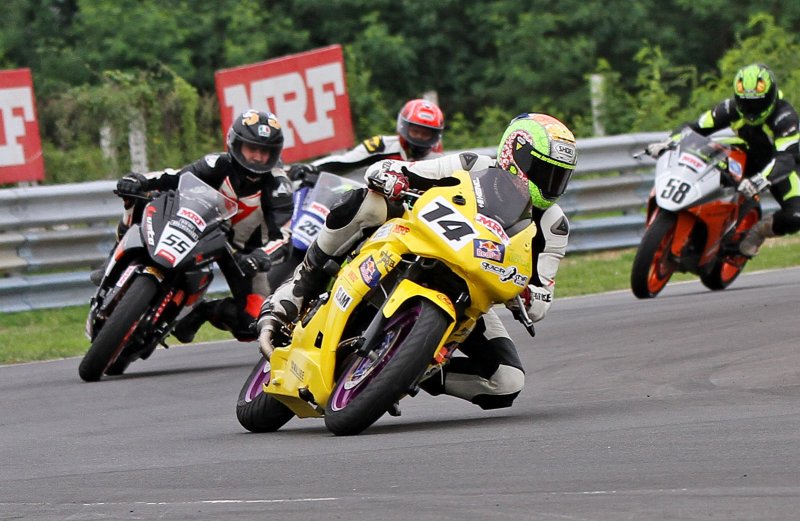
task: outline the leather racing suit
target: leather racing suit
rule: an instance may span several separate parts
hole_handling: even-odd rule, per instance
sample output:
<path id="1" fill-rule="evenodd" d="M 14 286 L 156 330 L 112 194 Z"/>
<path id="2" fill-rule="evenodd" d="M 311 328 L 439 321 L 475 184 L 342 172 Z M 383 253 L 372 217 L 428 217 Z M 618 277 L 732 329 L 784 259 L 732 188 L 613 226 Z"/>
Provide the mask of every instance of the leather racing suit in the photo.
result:
<path id="1" fill-rule="evenodd" d="M 797 232 L 800 228 L 800 180 L 797 163 L 800 153 L 800 120 L 796 111 L 789 102 L 781 98 L 777 99 L 775 108 L 761 125 L 749 125 L 736 109 L 735 100 L 731 98 L 723 101 L 701 115 L 698 120 L 686 125 L 695 131 L 706 136 L 728 127 L 748 144 L 745 177 L 751 177 L 761 172 L 771 184 L 770 191 L 782 208 L 771 216 L 772 221 L 771 232 L 768 236 L 780 236 Z"/>
<path id="2" fill-rule="evenodd" d="M 320 170 L 341 175 L 372 164 L 385 159 L 393 159 L 406 161 L 413 160 L 431 159 L 442 155 L 442 144 L 441 140 L 424 156 L 412 159 L 401 145 L 399 136 L 395 135 L 381 136 L 377 135 L 363 141 L 352 149 L 342 154 L 329 156 L 318 159 L 311 163 Z"/>

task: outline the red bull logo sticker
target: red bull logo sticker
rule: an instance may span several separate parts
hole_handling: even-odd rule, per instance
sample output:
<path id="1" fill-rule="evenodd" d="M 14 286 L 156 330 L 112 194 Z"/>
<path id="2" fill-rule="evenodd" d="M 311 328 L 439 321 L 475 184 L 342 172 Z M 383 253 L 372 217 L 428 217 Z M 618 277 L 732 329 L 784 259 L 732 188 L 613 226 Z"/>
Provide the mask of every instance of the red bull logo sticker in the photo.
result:
<path id="1" fill-rule="evenodd" d="M 358 266 L 361 277 L 365 284 L 371 288 L 373 288 L 377 286 L 380 280 L 381 274 L 373 257 L 370 256 Z"/>
<path id="2" fill-rule="evenodd" d="M 477 258 L 490 260 L 502 263 L 504 261 L 505 253 L 505 249 L 504 245 L 489 240 L 475 239 L 473 241 L 473 255 Z"/>

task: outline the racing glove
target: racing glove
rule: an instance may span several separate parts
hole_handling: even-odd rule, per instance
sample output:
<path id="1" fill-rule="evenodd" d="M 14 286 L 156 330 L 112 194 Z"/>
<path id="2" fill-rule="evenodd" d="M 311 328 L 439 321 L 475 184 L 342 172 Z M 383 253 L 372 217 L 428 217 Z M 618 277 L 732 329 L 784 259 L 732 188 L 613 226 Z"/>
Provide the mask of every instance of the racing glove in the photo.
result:
<path id="1" fill-rule="evenodd" d="M 297 163 L 290 166 L 287 173 L 288 177 L 293 181 L 301 181 L 302 184 L 306 184 L 310 186 L 314 185 L 319 174 L 319 168 L 312 164 L 302 163 Z"/>
<path id="2" fill-rule="evenodd" d="M 542 287 L 529 284 L 520 294 L 528 315 L 533 322 L 543 319 L 552 301 L 552 295 L 550 291 Z M 505 305 L 512 313 L 515 319 L 519 320 L 522 312 L 519 308 L 516 299 L 506 301 Z"/>
<path id="3" fill-rule="evenodd" d="M 246 277 L 250 278 L 261 272 L 268 271 L 271 266 L 271 261 L 269 255 L 260 248 L 257 248 L 248 254 L 235 253 L 234 256 L 238 265 Z"/>
<path id="4" fill-rule="evenodd" d="M 398 165 L 395 161 L 387 160 L 371 165 L 364 174 L 369 188 L 382 193 L 390 200 L 398 200 L 403 197 L 402 193 L 409 188 L 409 183 L 408 178 L 405 173 L 406 170 L 404 166 L 398 169 Z"/>
<path id="5" fill-rule="evenodd" d="M 646 150 L 647 154 L 653 158 L 657 159 L 659 156 L 672 146 L 673 142 L 674 141 L 670 138 L 663 141 L 654 143 L 647 145 Z"/>
<path id="6" fill-rule="evenodd" d="M 116 192 L 119 196 L 124 198 L 127 195 L 139 195 L 147 191 L 147 179 L 143 174 L 132 172 L 118 180 L 116 187 Z"/>
<path id="7" fill-rule="evenodd" d="M 743 179 L 738 186 L 737 190 L 749 199 L 753 199 L 761 192 L 768 188 L 772 184 L 763 174 L 759 173 L 751 177 Z"/>

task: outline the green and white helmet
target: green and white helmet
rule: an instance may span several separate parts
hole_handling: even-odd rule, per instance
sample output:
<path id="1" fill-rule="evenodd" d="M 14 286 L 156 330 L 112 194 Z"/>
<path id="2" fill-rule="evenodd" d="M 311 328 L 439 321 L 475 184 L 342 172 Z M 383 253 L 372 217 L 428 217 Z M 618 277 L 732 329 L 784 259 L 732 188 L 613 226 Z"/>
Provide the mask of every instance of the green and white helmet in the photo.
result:
<path id="1" fill-rule="evenodd" d="M 778 97 L 778 89 L 776 80 L 769 68 L 762 64 L 752 64 L 742 68 L 736 73 L 733 86 L 736 109 L 747 122 L 752 125 L 762 124 L 775 108 Z"/>
<path id="2" fill-rule="evenodd" d="M 533 206 L 542 209 L 550 208 L 564 192 L 575 168 L 577 160 L 576 141 L 573 134 L 562 122 L 551 116 L 539 113 L 524 113 L 514 118 L 505 131 L 498 148 L 497 157 L 498 165 L 505 170 L 527 181 L 529 191 Z"/>

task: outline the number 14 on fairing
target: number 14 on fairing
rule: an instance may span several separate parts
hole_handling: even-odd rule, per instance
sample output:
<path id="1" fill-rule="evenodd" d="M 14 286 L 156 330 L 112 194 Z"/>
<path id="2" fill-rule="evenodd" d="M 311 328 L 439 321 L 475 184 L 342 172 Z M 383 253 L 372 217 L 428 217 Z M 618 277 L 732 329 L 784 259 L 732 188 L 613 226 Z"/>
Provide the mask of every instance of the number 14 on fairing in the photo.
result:
<path id="1" fill-rule="evenodd" d="M 467 219 L 445 199 L 441 197 L 437 197 L 422 209 L 419 214 L 423 221 L 436 233 L 446 239 L 448 244 L 456 251 L 462 248 L 474 238 L 478 237 L 478 234 Z"/>

